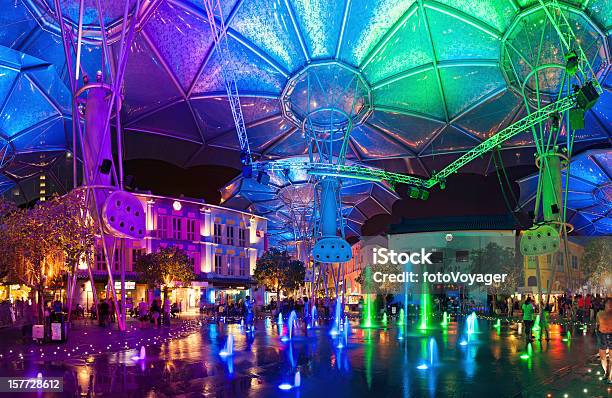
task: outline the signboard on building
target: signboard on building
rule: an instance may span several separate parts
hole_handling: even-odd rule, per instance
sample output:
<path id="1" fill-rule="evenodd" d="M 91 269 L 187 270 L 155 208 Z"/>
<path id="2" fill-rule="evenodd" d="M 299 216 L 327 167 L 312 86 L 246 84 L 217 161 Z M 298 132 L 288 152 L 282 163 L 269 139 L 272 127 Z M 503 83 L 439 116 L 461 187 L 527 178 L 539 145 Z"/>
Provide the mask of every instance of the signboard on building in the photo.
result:
<path id="1" fill-rule="evenodd" d="M 125 285 L 126 290 L 135 290 L 136 287 L 135 282 L 136 281 L 127 281 L 126 280 Z M 115 281 L 114 284 L 115 290 L 121 290 L 121 282 L 119 281 Z M 105 286 L 105 290 L 106 288 L 108 286 Z"/>

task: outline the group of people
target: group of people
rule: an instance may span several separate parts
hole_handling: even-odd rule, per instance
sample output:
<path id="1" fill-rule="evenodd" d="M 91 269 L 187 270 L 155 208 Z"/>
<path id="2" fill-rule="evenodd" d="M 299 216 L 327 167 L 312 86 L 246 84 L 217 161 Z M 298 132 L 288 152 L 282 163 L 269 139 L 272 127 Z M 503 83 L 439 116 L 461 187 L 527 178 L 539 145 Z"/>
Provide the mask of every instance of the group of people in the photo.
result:
<path id="1" fill-rule="evenodd" d="M 171 318 L 176 317 L 180 310 L 178 303 L 171 303 L 167 297 L 162 303 L 161 299 L 156 298 L 152 300 L 150 306 L 142 297 L 135 311 L 134 315 L 138 317 L 142 328 L 148 324 L 152 324 L 157 327 L 161 326 L 162 324 L 166 325 L 170 325 Z"/>
<path id="2" fill-rule="evenodd" d="M 525 300 L 521 307 L 523 314 L 523 322 L 525 329 L 525 334 L 527 342 L 534 341 L 533 329 L 535 325 L 537 307 L 532 299 L 529 295 Z M 547 342 L 550 340 L 549 325 L 550 327 L 550 314 L 552 309 L 550 304 L 546 304 L 541 308 L 539 321 L 540 333 L 539 337 L 541 340 L 544 335 Z"/>
<path id="3" fill-rule="evenodd" d="M 576 294 L 573 298 L 569 295 L 565 294 L 557 298 L 557 306 L 560 317 L 567 319 L 575 319 L 581 322 L 589 322 L 595 320 L 596 314 L 604 308 L 604 303 L 605 299 L 599 294 L 594 295 L 588 294 L 584 295 Z"/>
<path id="4" fill-rule="evenodd" d="M 96 309 L 95 305 L 92 306 L 91 313 L 92 318 L 97 318 L 99 326 L 104 327 L 110 324 L 115 322 L 116 318 L 115 313 L 116 313 L 115 302 L 111 299 L 107 300 L 105 299 L 101 299 L 98 304 Z M 121 309 L 121 300 L 118 300 L 119 309 Z"/>

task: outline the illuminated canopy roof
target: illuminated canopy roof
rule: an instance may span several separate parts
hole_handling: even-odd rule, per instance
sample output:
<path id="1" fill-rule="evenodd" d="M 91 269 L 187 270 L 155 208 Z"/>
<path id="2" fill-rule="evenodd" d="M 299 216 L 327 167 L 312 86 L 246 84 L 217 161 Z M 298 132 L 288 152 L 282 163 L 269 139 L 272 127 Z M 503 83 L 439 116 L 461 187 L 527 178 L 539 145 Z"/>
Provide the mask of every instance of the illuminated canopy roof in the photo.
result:
<path id="1" fill-rule="evenodd" d="M 343 97 L 343 81 L 357 78 L 363 106 L 356 119 L 347 158 L 390 170 L 427 176 L 479 142 L 525 114 L 525 105 L 508 80 L 508 66 L 523 67 L 533 57 L 536 40 L 529 40 L 537 30 L 546 50 L 539 55 L 543 61 L 559 61 L 558 40 L 552 30 L 533 28 L 543 19 L 536 0 L 422 0 L 223 0 L 232 59 L 237 68 L 237 79 L 252 152 L 266 159 L 302 155 L 306 149 L 302 133 L 288 111 L 287 104 L 298 105 L 304 98 L 294 98 L 303 83 L 303 75 L 316 68 L 317 78 L 330 97 Z M 205 12 L 200 0 L 151 0 L 142 11 L 126 69 L 124 112 L 126 158 L 158 158 L 184 166 L 211 164 L 238 165 L 238 142 Z M 593 142 L 610 141 L 610 109 L 609 44 L 612 25 L 612 2 L 602 0 L 564 2 L 577 33 L 607 89 L 597 105 L 586 115 L 586 128 L 578 133 L 577 150 Z M 64 71 L 64 54 L 51 13 L 54 8 L 52 0 L 4 0 L 0 20 L 0 44 L 39 58 Z M 95 45 L 98 16 L 96 12 L 86 14 L 87 30 L 83 70 L 92 77 L 100 67 L 100 49 Z M 506 142 L 505 164 L 533 163 L 530 133 Z M 116 29 L 123 15 L 123 1 L 102 0 L 107 14 L 103 16 L 107 29 Z M 488 156 L 468 166 L 466 171 L 485 172 L 494 166 Z M 60 0 L 67 18 L 75 22 L 78 0 Z M 94 6 L 95 0 L 86 0 L 86 5 Z M 293 96 L 284 96 L 293 87 Z M 119 50 L 113 45 L 115 58 Z"/>
<path id="2" fill-rule="evenodd" d="M 66 189 L 60 174 L 55 174 L 58 165 L 64 164 L 67 141 L 66 134 L 70 134 L 70 94 L 58 75 L 54 66 L 44 61 L 0 45 L 0 103 L 2 107 L 0 114 L 0 193 L 11 189 L 13 198 L 18 202 L 29 201 L 38 198 L 40 182 L 33 180 L 44 171 L 49 175 L 49 180 L 45 179 L 43 187 L 48 187 L 50 191 L 62 191 Z"/>
<path id="3" fill-rule="evenodd" d="M 562 183 L 564 190 L 566 186 L 566 176 L 569 169 L 569 186 L 567 195 L 568 221 L 577 233 L 584 235 L 608 235 L 612 233 L 612 150 L 608 149 L 586 151 L 573 157 L 569 167 L 562 171 Z M 519 202 L 522 209 L 533 209 L 535 205 L 535 197 L 538 181 L 537 174 L 518 181 L 521 191 Z"/>

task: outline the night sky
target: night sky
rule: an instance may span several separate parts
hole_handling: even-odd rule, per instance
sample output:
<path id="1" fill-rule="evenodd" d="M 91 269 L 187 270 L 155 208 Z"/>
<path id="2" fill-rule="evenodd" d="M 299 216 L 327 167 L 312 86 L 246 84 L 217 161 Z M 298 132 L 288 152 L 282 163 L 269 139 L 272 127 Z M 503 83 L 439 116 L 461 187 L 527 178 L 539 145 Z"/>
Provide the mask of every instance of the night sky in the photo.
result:
<path id="1" fill-rule="evenodd" d="M 362 230 L 363 235 L 373 235 L 385 232 L 389 225 L 401 222 L 402 218 L 421 218 L 455 216 L 499 215 L 509 213 L 496 173 L 487 176 L 461 173 L 452 176 L 447 180 L 446 189 L 442 190 L 437 187 L 431 190 L 429 199 L 425 201 L 407 198 L 405 186 L 397 186 L 397 192 L 403 198 L 394 204 L 392 214 L 375 216 L 366 223 Z M 133 188 L 150 191 L 155 194 L 177 197 L 181 195 L 193 198 L 203 198 L 207 203 L 219 204 L 220 198 L 219 189 L 240 173 L 237 169 L 221 166 L 198 166 L 186 169 L 159 160 L 130 160 L 125 163 L 125 174 L 134 176 Z M 509 179 L 513 181 L 536 172 L 535 166 L 522 166 L 508 169 Z M 518 184 L 512 182 L 513 189 L 517 199 L 519 195 Z M 516 204 L 511 202 L 512 207 Z"/>

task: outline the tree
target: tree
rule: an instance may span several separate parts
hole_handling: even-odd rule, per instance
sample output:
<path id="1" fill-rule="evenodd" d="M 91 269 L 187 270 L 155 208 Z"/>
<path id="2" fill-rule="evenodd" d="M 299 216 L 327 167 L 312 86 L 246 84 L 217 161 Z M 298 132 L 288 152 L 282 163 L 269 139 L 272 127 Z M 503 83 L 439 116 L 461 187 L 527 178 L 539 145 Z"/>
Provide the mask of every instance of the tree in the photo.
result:
<path id="1" fill-rule="evenodd" d="M 15 212 L 18 210 L 14 203 L 7 200 L 0 196 L 0 280 L 6 279 L 10 272 L 11 267 L 13 267 L 17 260 L 17 254 L 13 245 L 12 231 L 7 223 L 7 219 Z"/>
<path id="2" fill-rule="evenodd" d="M 510 295 L 516 292 L 517 287 L 521 285 L 523 278 L 523 267 L 516 262 L 514 249 L 500 245 L 494 242 L 490 242 L 482 249 L 473 250 L 470 255 L 472 268 L 473 272 L 480 273 L 490 273 L 507 274 L 504 283 L 494 283 L 487 287 L 488 293 L 493 296 L 493 310 L 496 306 L 496 296 L 501 295 Z"/>
<path id="3" fill-rule="evenodd" d="M 187 285 L 195 279 L 195 275 L 192 263 L 187 255 L 183 250 L 173 246 L 174 247 L 163 248 L 156 252 L 147 254 L 140 256 L 134 265 L 135 271 L 141 273 L 150 288 L 160 287 L 164 287 L 164 295 L 167 297 L 169 290 L 178 283 Z"/>
<path id="4" fill-rule="evenodd" d="M 404 266 L 399 264 L 393 264 L 390 260 L 385 264 L 373 264 L 375 265 L 366 264 L 362 269 L 355 281 L 361 285 L 363 293 L 372 294 L 374 293 L 382 295 L 386 302 L 387 296 L 390 296 L 392 301 L 394 293 L 402 292 L 404 288 L 404 282 L 390 282 L 387 278 L 382 282 L 375 282 L 372 275 L 376 272 L 380 272 L 383 274 L 398 274 L 404 271 Z"/>
<path id="5" fill-rule="evenodd" d="M 581 269 L 588 284 L 594 289 L 610 290 L 612 288 L 611 284 L 612 278 L 612 240 L 608 237 L 593 238 L 586 244 L 581 264 Z"/>
<path id="6" fill-rule="evenodd" d="M 12 247 L 15 253 L 9 269 L 9 278 L 18 281 L 35 290 L 37 295 L 39 321 L 43 319 L 44 301 L 44 290 L 47 282 L 63 271 L 63 265 L 59 260 L 59 254 L 57 234 L 54 228 L 55 216 L 50 202 L 40 202 L 30 209 L 17 209 L 4 218 L 4 227 L 8 244 Z"/>
<path id="7" fill-rule="evenodd" d="M 72 301 L 76 282 L 75 275 L 80 260 L 88 263 L 93 252 L 96 236 L 96 229 L 92 219 L 88 216 L 88 212 L 86 200 L 86 192 L 79 190 L 74 190 L 63 196 L 52 199 L 50 206 L 50 210 L 53 216 L 53 225 L 56 235 L 58 248 L 64 255 L 66 283 L 68 302 L 69 320 L 72 307 Z"/>
<path id="8" fill-rule="evenodd" d="M 85 201 L 85 193 L 81 191 L 72 191 L 66 195 L 37 203 L 33 208 L 20 209 L 7 200 L 0 200 L 0 276 L 26 285 L 35 290 L 37 294 L 39 320 L 42 319 L 44 300 L 44 289 L 50 286 L 55 290 L 63 288 L 63 277 L 71 278 L 76 270 L 79 261 L 91 253 L 95 240 L 95 230 L 92 222 L 87 216 L 87 209 Z M 68 292 L 71 298 L 72 291 Z"/>
<path id="9" fill-rule="evenodd" d="M 303 285 L 305 276 L 305 268 L 304 263 L 291 257 L 287 251 L 282 251 L 275 248 L 271 248 L 262 254 L 262 255 L 257 261 L 254 277 L 258 284 L 265 287 L 269 291 L 276 293 L 278 298 L 280 292 L 284 291 L 287 293 L 300 287 Z"/>
<path id="10" fill-rule="evenodd" d="M 51 210 L 54 222 L 53 227 L 56 232 L 58 246 L 64 254 L 68 272 L 73 272 L 80 260 L 84 259 L 83 257 L 92 253 L 92 249 L 95 243 L 96 235 L 96 229 L 92 221 L 87 215 L 87 205 L 85 192 L 81 191 L 72 191 L 65 196 L 54 198 L 51 202 Z"/>

